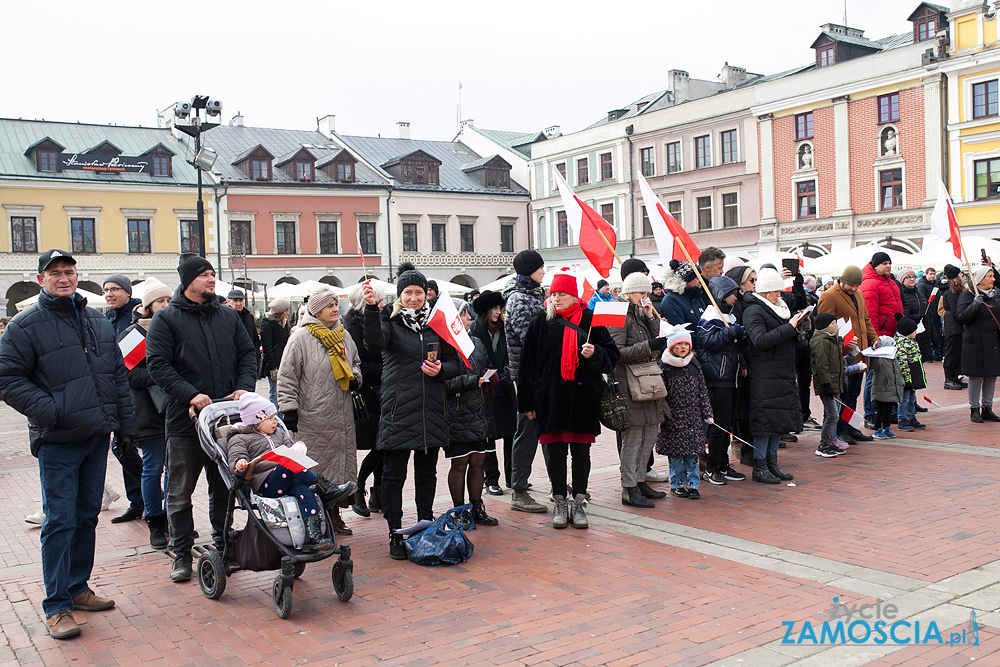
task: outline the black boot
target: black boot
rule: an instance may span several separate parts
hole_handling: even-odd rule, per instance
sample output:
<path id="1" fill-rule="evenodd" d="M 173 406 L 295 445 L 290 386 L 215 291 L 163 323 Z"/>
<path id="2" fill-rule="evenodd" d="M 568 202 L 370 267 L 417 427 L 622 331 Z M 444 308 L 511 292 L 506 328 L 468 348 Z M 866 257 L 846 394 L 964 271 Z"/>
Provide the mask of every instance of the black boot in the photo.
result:
<path id="1" fill-rule="evenodd" d="M 979 408 L 971 408 L 971 415 L 970 417 L 972 422 L 977 423 L 984 423 L 985 419 L 981 416 Z"/>
<path id="2" fill-rule="evenodd" d="M 491 516 L 486 512 L 483 501 L 472 501 L 473 508 L 472 511 L 472 515 L 477 525 L 490 526 L 496 526 L 500 523 L 497 519 Z"/>
<path id="3" fill-rule="evenodd" d="M 355 500 L 351 509 L 358 515 L 364 517 L 370 517 L 371 512 L 366 503 L 365 496 L 365 492 L 364 488 L 358 488 L 355 492 Z"/>
<path id="4" fill-rule="evenodd" d="M 354 482 L 350 481 L 342 484 L 336 485 L 325 478 L 321 475 L 317 474 L 317 478 L 314 484 L 310 486 L 310 489 L 319 496 L 325 506 L 336 506 L 355 492 L 356 486 Z"/>
<path id="5" fill-rule="evenodd" d="M 192 572 L 192 557 L 190 551 L 186 553 L 177 555 L 174 560 L 173 566 L 170 575 L 171 580 L 175 583 L 190 580 Z"/>
<path id="6" fill-rule="evenodd" d="M 334 548 L 332 541 L 322 533 L 321 526 L 321 516 L 318 514 L 314 515 L 308 515 L 304 517 L 307 536 L 307 542 L 303 546 L 302 551 L 307 552 L 330 551 Z"/>
<path id="7" fill-rule="evenodd" d="M 772 474 L 768 467 L 765 459 L 754 459 L 754 465 L 752 473 L 752 479 L 755 481 L 770 484 L 779 484 L 781 480 Z"/>
<path id="8" fill-rule="evenodd" d="M 622 504 L 633 506 L 639 508 L 652 508 L 656 505 L 651 501 L 643 497 L 643 496 L 636 487 L 622 487 Z"/>
<path id="9" fill-rule="evenodd" d="M 368 502 L 368 508 L 373 512 L 382 512 L 381 493 L 380 486 L 376 485 L 376 486 L 371 487 Z"/>
<path id="10" fill-rule="evenodd" d="M 400 526 L 390 526 L 389 529 L 390 536 L 389 543 L 389 554 L 392 559 L 399 560 L 407 560 L 408 556 L 406 549 L 403 543 L 404 536 L 394 531 Z"/>
<path id="11" fill-rule="evenodd" d="M 777 459 L 777 455 L 769 455 L 766 459 L 767 468 L 774 476 L 783 481 L 789 481 L 793 480 L 793 475 L 785 473 L 778 467 Z"/>
<path id="12" fill-rule="evenodd" d="M 665 498 L 667 494 L 664 492 L 655 490 L 645 482 L 639 482 L 636 487 L 637 489 L 644 498 L 651 499 L 660 499 Z"/>
<path id="13" fill-rule="evenodd" d="M 1000 417 L 993 413 L 991 406 L 984 406 L 981 410 L 981 416 L 984 421 L 991 422 L 1000 422 Z"/>
<path id="14" fill-rule="evenodd" d="M 150 532 L 150 546 L 155 549 L 160 550 L 165 549 L 168 543 L 167 532 L 167 523 L 165 514 L 152 517 L 147 517 L 146 521 Z"/>

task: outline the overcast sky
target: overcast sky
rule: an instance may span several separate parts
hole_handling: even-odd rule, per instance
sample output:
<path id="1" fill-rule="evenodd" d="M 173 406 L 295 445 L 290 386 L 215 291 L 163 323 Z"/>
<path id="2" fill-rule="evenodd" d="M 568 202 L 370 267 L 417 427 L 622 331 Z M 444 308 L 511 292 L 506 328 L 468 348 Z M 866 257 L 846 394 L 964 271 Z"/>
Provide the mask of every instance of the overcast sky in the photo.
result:
<path id="1" fill-rule="evenodd" d="M 482 128 L 529 132 L 560 124 L 564 132 L 576 131 L 643 95 L 663 89 L 668 69 L 685 69 L 695 78 L 715 80 L 724 62 L 766 75 L 812 61 L 810 45 L 824 22 L 843 22 L 845 0 L 654 0 L 458 2 L 453 0 L 387 1 L 261 0 L 153 3 L 146 0 L 37 0 L 0 3 L 1 117 L 152 126 L 158 109 L 200 93 L 222 98 L 226 120 L 240 110 L 247 125 L 314 130 L 316 117 L 335 113 L 338 133 L 396 136 L 396 121 L 410 121 L 413 138 L 449 140 L 455 135 L 458 87 L 462 83 L 462 116 Z M 847 22 L 873 39 L 911 30 L 906 18 L 920 3 L 916 0 L 847 0 Z"/>

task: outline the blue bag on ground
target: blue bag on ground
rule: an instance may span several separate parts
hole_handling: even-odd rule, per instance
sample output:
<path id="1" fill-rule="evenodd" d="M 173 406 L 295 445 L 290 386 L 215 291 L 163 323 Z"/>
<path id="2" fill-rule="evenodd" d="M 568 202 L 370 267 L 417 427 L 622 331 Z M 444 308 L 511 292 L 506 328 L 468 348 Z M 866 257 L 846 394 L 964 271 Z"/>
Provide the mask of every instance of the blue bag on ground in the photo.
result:
<path id="1" fill-rule="evenodd" d="M 463 513 L 470 522 L 472 505 L 466 504 L 449 510 L 441 515 L 427 528 L 403 541 L 410 560 L 419 565 L 454 565 L 468 560 L 473 553 L 474 546 L 465 534 L 462 523 Z"/>

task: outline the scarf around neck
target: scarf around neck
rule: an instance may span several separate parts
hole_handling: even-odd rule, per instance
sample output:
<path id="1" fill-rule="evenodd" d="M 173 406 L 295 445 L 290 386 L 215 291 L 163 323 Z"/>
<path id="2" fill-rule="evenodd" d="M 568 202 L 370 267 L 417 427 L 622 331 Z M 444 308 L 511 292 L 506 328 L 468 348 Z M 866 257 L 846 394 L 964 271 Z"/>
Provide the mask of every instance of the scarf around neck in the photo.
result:
<path id="1" fill-rule="evenodd" d="M 779 298 L 777 304 L 774 304 L 765 298 L 756 293 L 752 295 L 763 304 L 768 307 L 781 319 L 786 320 L 790 319 L 791 315 L 790 311 L 783 299 Z"/>
<path id="2" fill-rule="evenodd" d="M 693 358 L 693 354 L 689 352 L 685 357 L 681 358 L 674 355 L 668 349 L 663 352 L 660 360 L 666 365 L 678 368 L 682 368 L 687 366 Z"/>
<path id="3" fill-rule="evenodd" d="M 575 379 L 576 370 L 579 365 L 578 336 L 576 330 L 564 325 L 561 355 L 561 376 L 564 381 L 571 381 Z M 555 311 L 558 315 L 578 326 L 581 321 L 583 312 L 579 300 L 567 309 Z"/>
<path id="4" fill-rule="evenodd" d="M 324 346 L 327 351 L 334 377 L 342 390 L 347 391 L 350 383 L 354 378 L 351 368 L 346 360 L 346 349 L 344 345 L 347 330 L 339 322 L 336 328 L 332 330 L 321 324 L 309 323 L 305 325 L 310 334 L 314 336 Z"/>
<path id="5" fill-rule="evenodd" d="M 426 322 L 430 309 L 429 302 L 425 302 L 419 309 L 412 309 L 404 307 L 400 310 L 403 324 L 415 332 L 419 334 Z"/>

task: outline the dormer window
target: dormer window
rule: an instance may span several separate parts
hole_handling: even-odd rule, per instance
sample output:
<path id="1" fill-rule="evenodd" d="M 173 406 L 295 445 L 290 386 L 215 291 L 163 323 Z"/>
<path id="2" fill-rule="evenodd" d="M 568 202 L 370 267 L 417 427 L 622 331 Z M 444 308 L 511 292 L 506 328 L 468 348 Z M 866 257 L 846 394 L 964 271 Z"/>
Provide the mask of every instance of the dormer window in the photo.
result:
<path id="1" fill-rule="evenodd" d="M 403 184 L 424 185 L 439 185 L 439 169 L 441 161 L 423 150 L 417 150 L 411 153 L 397 157 L 381 165 L 385 169 L 386 169 Z"/>
<path id="2" fill-rule="evenodd" d="M 273 179 L 272 168 L 272 161 L 276 158 L 265 148 L 259 144 L 238 155 L 232 160 L 231 164 L 239 166 L 246 176 L 246 177 L 255 181 L 269 181 Z M 289 156 L 289 160 L 293 156 Z"/>
<path id="3" fill-rule="evenodd" d="M 486 186 L 489 188 L 509 188 L 509 169 L 497 168 L 488 168 L 486 170 Z"/>
<path id="4" fill-rule="evenodd" d="M 66 148 L 48 137 L 46 137 L 28 147 L 23 155 L 35 163 L 36 170 L 40 172 L 56 172 L 60 171 L 59 155 Z"/>
<path id="5" fill-rule="evenodd" d="M 149 173 L 155 177 L 170 177 L 172 174 L 172 164 L 171 159 L 174 154 L 161 143 L 142 153 L 140 157 L 149 161 L 150 167 Z"/>
<path id="6" fill-rule="evenodd" d="M 344 183 L 354 183 L 356 180 L 356 160 L 350 153 L 342 149 L 338 149 L 336 152 L 329 154 L 317 161 L 316 167 L 322 171 L 331 179 L 337 182 Z"/>
<path id="7" fill-rule="evenodd" d="M 336 163 L 337 180 L 341 182 L 355 182 L 354 173 L 354 165 L 349 163 Z"/>
<path id="8" fill-rule="evenodd" d="M 58 153 L 51 150 L 39 150 L 37 153 L 38 171 L 44 171 L 53 172 L 58 171 Z"/>
<path id="9" fill-rule="evenodd" d="M 312 164 L 307 162 L 296 162 L 295 165 L 296 180 L 303 181 L 313 181 L 313 175 Z"/>
<path id="10" fill-rule="evenodd" d="M 489 189 L 510 189 L 510 173 L 511 165 L 498 155 L 493 155 L 464 164 L 462 170 L 467 174 Z"/>
<path id="11" fill-rule="evenodd" d="M 934 40 L 938 34 L 947 28 L 947 8 L 927 2 L 923 2 L 906 18 L 913 23 L 913 38 L 915 42 Z"/>
<path id="12" fill-rule="evenodd" d="M 171 161 L 169 156 L 158 156 L 153 156 L 153 176 L 163 176 L 167 177 L 171 176 Z"/>
<path id="13" fill-rule="evenodd" d="M 817 50 L 817 67 L 824 67 L 835 64 L 835 48 L 831 45 L 829 47 Z"/>
<path id="14" fill-rule="evenodd" d="M 259 180 L 264 181 L 269 180 L 270 176 L 269 166 L 269 162 L 265 160 L 250 160 L 251 177 L 255 180 Z"/>
<path id="15" fill-rule="evenodd" d="M 923 41 L 934 38 L 936 33 L 936 19 L 930 18 L 916 24 L 917 41 Z"/>

